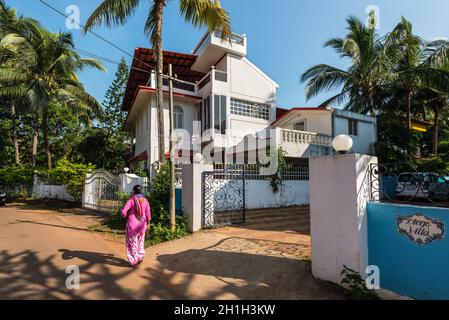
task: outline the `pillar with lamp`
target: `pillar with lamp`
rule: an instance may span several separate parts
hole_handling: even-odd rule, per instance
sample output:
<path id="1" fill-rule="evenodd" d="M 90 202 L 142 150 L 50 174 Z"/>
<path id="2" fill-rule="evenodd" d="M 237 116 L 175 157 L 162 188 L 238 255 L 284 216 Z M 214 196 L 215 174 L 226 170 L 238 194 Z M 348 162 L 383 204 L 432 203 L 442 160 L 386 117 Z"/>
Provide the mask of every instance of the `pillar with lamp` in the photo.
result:
<path id="1" fill-rule="evenodd" d="M 353 140 L 350 136 L 343 134 L 335 137 L 332 142 L 332 145 L 336 152 L 340 154 L 345 154 L 349 153 L 349 152 L 353 146 Z"/>

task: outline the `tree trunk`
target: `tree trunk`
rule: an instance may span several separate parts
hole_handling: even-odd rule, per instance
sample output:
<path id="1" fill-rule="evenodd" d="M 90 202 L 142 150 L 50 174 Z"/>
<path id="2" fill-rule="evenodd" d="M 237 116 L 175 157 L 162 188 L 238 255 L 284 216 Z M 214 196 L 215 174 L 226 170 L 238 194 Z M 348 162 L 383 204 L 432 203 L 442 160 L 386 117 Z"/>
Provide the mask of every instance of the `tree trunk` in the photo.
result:
<path id="1" fill-rule="evenodd" d="M 153 43 L 153 48 L 155 52 L 156 59 L 157 87 L 156 93 L 157 99 L 158 121 L 159 149 L 159 162 L 166 162 L 165 151 L 165 129 L 164 112 L 163 89 L 163 59 L 162 36 L 163 13 L 166 2 L 166 0 L 157 0 L 155 4 L 156 8 L 156 24 L 155 33 L 152 39 Z"/>
<path id="2" fill-rule="evenodd" d="M 37 149 L 38 145 L 39 125 L 39 118 L 38 113 L 36 113 L 34 125 L 33 134 L 32 153 L 32 167 L 35 168 L 37 163 L 36 164 L 37 158 Z"/>
<path id="3" fill-rule="evenodd" d="M 412 94 L 411 90 L 410 92 L 409 90 L 408 95 L 406 110 L 406 115 L 407 129 L 409 133 L 410 137 L 411 135 L 412 128 L 411 113 L 412 95 Z"/>
<path id="4" fill-rule="evenodd" d="M 51 153 L 49 148 L 48 133 L 48 111 L 46 106 L 43 111 L 42 118 L 42 125 L 41 123 L 42 131 L 43 141 L 46 154 L 47 158 L 47 166 L 49 170 L 52 169 L 52 164 Z"/>
<path id="5" fill-rule="evenodd" d="M 434 128 L 432 146 L 432 152 L 434 155 L 438 155 L 438 140 L 439 122 L 440 110 L 438 105 L 435 105 L 434 108 Z"/>
<path id="6" fill-rule="evenodd" d="M 156 95 L 157 107 L 158 123 L 159 145 L 159 162 L 165 162 L 165 132 L 164 109 L 163 75 L 164 69 L 164 54 L 162 48 L 162 21 L 166 0 L 157 0 L 155 4 L 156 8 L 156 26 L 155 33 L 153 37 L 153 48 L 155 52 L 156 56 Z"/>
<path id="7" fill-rule="evenodd" d="M 15 154 L 15 163 L 16 165 L 20 165 L 19 143 L 18 139 L 17 128 L 17 117 L 15 101 L 13 100 L 11 104 L 11 110 L 12 130 L 12 136 Z"/>

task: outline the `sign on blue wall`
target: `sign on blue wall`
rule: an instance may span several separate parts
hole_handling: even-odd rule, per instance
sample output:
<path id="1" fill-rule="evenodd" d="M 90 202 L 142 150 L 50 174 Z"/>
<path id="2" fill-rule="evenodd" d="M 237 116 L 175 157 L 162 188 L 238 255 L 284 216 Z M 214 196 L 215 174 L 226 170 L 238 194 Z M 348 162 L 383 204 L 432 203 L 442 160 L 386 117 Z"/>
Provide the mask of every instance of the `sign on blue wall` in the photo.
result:
<path id="1" fill-rule="evenodd" d="M 380 287 L 418 299 L 449 299 L 449 209 L 382 203 L 368 203 L 368 238 L 369 264 L 378 266 L 380 270 Z"/>

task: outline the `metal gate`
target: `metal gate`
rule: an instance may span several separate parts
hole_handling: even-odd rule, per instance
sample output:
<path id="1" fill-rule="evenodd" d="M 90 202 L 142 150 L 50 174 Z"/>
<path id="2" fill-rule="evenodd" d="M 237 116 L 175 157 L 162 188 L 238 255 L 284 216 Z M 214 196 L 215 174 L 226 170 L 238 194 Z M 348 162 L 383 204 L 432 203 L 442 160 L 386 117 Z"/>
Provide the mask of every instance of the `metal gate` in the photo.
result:
<path id="1" fill-rule="evenodd" d="M 232 224 L 245 223 L 245 175 L 244 170 L 239 170 L 234 169 L 230 170 L 204 172 L 202 175 L 202 228 L 211 228 Z"/>
<path id="2" fill-rule="evenodd" d="M 83 207 L 103 212 L 111 212 L 117 209 L 119 205 L 119 202 L 117 193 L 119 189 L 119 182 L 118 178 L 107 171 L 103 170 L 98 170 L 89 175 L 86 179 L 83 197 Z"/>

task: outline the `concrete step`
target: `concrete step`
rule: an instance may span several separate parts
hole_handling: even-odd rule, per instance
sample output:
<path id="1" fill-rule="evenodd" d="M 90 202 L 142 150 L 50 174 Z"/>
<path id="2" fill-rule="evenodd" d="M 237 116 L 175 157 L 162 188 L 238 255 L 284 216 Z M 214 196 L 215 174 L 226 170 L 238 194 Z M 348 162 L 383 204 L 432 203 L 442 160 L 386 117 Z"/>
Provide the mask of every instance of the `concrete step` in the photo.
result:
<path id="1" fill-rule="evenodd" d="M 246 210 L 246 216 L 249 217 L 255 217 L 262 218 L 272 216 L 308 216 L 309 214 L 309 210 L 305 209 L 292 209 L 288 210 L 284 209 L 267 209 L 263 210 Z"/>
<path id="2" fill-rule="evenodd" d="M 304 214 L 300 215 L 296 214 L 290 214 L 286 215 L 286 214 L 282 215 L 270 214 L 271 215 L 255 216 L 246 216 L 246 222 L 261 222 L 290 221 L 294 223 L 300 223 L 309 221 L 309 215 Z"/>
<path id="3" fill-rule="evenodd" d="M 310 228 L 309 223 L 297 223 L 290 221 L 279 221 L 275 222 L 258 222 L 256 223 L 252 222 L 243 224 L 245 228 L 252 229 L 260 230 L 275 231 L 288 230 L 302 233 L 307 234 L 310 232 Z"/>

